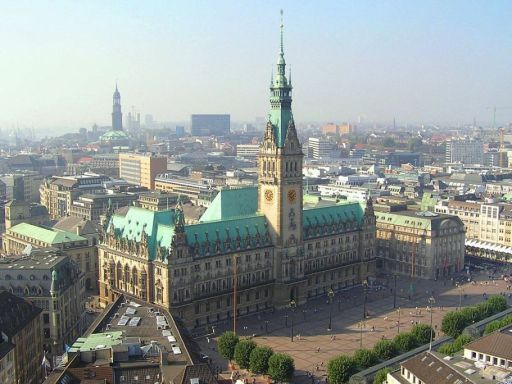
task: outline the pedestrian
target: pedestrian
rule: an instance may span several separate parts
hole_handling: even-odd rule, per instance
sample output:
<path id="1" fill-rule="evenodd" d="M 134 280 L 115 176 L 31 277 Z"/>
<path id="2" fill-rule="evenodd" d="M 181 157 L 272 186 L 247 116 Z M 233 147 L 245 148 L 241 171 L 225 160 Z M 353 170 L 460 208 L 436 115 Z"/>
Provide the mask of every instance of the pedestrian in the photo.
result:
<path id="1" fill-rule="evenodd" d="M 317 348 L 317 353 L 321 352 L 320 351 L 320 347 Z"/>
<path id="2" fill-rule="evenodd" d="M 210 343 L 210 338 L 208 337 L 206 337 L 206 340 L 209 345 Z"/>

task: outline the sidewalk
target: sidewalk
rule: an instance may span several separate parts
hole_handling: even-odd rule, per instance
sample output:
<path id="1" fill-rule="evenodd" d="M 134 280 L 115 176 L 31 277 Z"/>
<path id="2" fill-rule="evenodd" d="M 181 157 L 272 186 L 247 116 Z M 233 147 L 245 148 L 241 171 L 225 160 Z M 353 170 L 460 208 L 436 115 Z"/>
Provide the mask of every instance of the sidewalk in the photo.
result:
<path id="1" fill-rule="evenodd" d="M 490 295 L 506 291 L 506 283 L 502 281 L 486 285 L 474 284 L 465 284 L 460 289 L 451 285 L 451 281 L 426 281 L 416 280 L 415 285 L 415 296 L 409 301 L 410 285 L 409 281 L 401 281 L 397 283 L 396 309 L 393 309 L 393 296 L 389 288 L 375 292 L 368 292 L 367 305 L 368 317 L 360 327 L 363 316 L 363 287 L 357 287 L 348 293 L 337 294 L 330 306 L 325 296 L 311 301 L 292 312 L 288 308 L 270 313 L 237 318 L 237 334 L 242 338 L 251 338 L 259 344 L 268 346 L 277 352 L 289 353 L 295 360 L 296 374 L 310 383 L 311 379 L 306 377 L 307 371 L 312 372 L 317 380 L 326 375 L 326 365 L 330 359 L 343 353 L 350 354 L 361 347 L 370 349 L 377 341 L 384 338 L 391 339 L 400 332 L 408 331 L 416 322 L 430 324 L 430 312 L 426 310 L 428 299 L 434 290 L 435 305 L 432 314 L 432 323 L 438 335 L 440 334 L 441 320 L 447 312 L 459 306 L 459 302 L 464 306 L 469 306 L 484 300 L 483 293 Z M 215 334 L 210 336 L 210 342 L 204 337 L 197 340 L 204 354 L 210 356 L 214 368 L 219 367 L 225 372 L 228 363 L 218 354 L 215 337 L 227 330 L 232 330 L 232 323 L 225 323 L 215 327 Z M 482 275 L 475 277 L 481 281 L 488 277 Z M 327 330 L 331 313 L 331 331 Z M 293 342 L 291 341 L 292 331 L 292 318 L 293 322 Z"/>

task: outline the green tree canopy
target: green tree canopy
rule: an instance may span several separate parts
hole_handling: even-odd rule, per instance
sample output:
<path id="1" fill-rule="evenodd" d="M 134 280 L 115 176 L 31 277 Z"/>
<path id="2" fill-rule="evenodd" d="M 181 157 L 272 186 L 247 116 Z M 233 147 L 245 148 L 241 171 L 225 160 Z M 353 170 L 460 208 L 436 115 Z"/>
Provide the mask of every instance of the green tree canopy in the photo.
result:
<path id="1" fill-rule="evenodd" d="M 397 355 L 397 349 L 393 341 L 389 340 L 379 340 L 374 346 L 373 350 L 375 354 L 379 359 L 383 361 L 388 360 Z"/>
<path id="2" fill-rule="evenodd" d="M 408 333 L 402 333 L 398 335 L 393 339 L 393 342 L 398 350 L 399 352 L 403 353 L 408 351 L 412 349 L 416 346 L 416 340 L 414 336 L 412 334 Z"/>
<path id="3" fill-rule="evenodd" d="M 249 367 L 252 372 L 260 374 L 266 374 L 268 370 L 269 359 L 273 355 L 273 351 L 271 348 L 262 346 L 264 347 L 257 347 L 252 350 L 250 356 L 250 360 Z"/>
<path id="4" fill-rule="evenodd" d="M 378 360 L 377 356 L 376 355 L 373 351 L 374 350 L 364 349 L 360 349 L 356 350 L 352 358 L 356 365 L 362 370 L 363 370 L 372 366 L 376 364 Z"/>
<path id="5" fill-rule="evenodd" d="M 441 328 L 444 333 L 452 337 L 456 338 L 463 330 L 466 326 L 466 321 L 463 315 L 460 311 L 453 311 L 446 314 L 443 319 Z"/>
<path id="6" fill-rule="evenodd" d="M 251 340 L 242 340 L 237 343 L 234 352 L 234 361 L 238 364 L 240 368 L 245 369 L 249 368 L 251 352 L 256 348 L 256 343 Z"/>
<path id="7" fill-rule="evenodd" d="M 413 335 L 416 340 L 416 344 L 420 345 L 425 344 L 430 342 L 431 332 L 432 330 L 432 339 L 436 338 L 435 337 L 435 333 L 431 327 L 429 325 L 425 324 L 416 324 L 412 329 L 410 333 Z"/>
<path id="8" fill-rule="evenodd" d="M 387 378 L 387 374 L 391 372 L 391 369 L 389 368 L 384 368 L 380 370 L 376 373 L 376 374 L 373 381 L 373 384 L 382 384 L 386 379 Z"/>
<path id="9" fill-rule="evenodd" d="M 278 382 L 289 382 L 292 378 L 295 368 L 293 359 L 289 355 L 282 353 L 277 353 L 272 355 L 269 359 L 268 364 L 268 375 L 274 380 Z"/>
<path id="10" fill-rule="evenodd" d="M 234 356 L 236 344 L 239 342 L 239 338 L 233 332 L 229 331 L 224 333 L 219 337 L 218 344 L 219 352 L 221 356 L 229 360 L 232 360 Z"/>
<path id="11" fill-rule="evenodd" d="M 328 362 L 327 369 L 328 379 L 330 384 L 342 384 L 348 382 L 349 378 L 356 372 L 357 368 L 356 364 L 353 359 L 345 355 L 341 355 L 333 359 Z"/>

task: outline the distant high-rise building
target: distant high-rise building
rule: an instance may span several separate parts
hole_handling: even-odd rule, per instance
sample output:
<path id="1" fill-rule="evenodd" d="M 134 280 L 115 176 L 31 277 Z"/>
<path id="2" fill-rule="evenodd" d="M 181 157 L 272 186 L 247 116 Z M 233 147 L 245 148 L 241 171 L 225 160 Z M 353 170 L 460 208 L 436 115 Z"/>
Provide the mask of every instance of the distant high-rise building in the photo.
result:
<path id="1" fill-rule="evenodd" d="M 445 163 L 482 164 L 484 161 L 484 153 L 482 141 L 475 139 L 454 139 L 446 141 L 446 152 Z"/>
<path id="2" fill-rule="evenodd" d="M 230 133 L 230 114 L 194 114 L 191 117 L 191 134 L 194 136 L 207 136 L 212 135 L 219 136 L 226 135 Z"/>
<path id="3" fill-rule="evenodd" d="M 319 138 L 310 137 L 308 141 L 308 146 L 310 150 L 308 152 L 311 156 L 311 157 L 315 159 L 319 159 L 331 157 L 333 153 L 333 145 L 327 140 Z"/>
<path id="4" fill-rule="evenodd" d="M 117 84 L 116 83 L 116 88 L 114 93 L 113 96 L 113 101 L 112 122 L 112 129 L 115 130 L 121 131 L 123 128 L 122 121 L 121 100 L 120 94 L 118 90 Z"/>
<path id="5" fill-rule="evenodd" d="M 183 137 L 185 134 L 185 127 L 183 126 L 176 126 L 175 128 L 175 132 L 176 136 L 181 137 Z"/>

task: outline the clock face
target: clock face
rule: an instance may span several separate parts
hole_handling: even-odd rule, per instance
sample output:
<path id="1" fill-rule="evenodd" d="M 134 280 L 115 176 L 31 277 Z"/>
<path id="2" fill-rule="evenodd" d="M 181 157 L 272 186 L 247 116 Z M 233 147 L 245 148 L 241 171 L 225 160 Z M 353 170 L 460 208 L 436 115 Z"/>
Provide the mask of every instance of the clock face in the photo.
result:
<path id="1" fill-rule="evenodd" d="M 274 197 L 273 191 L 268 189 L 268 190 L 265 191 L 265 198 L 267 202 L 271 202 L 273 199 L 273 195 Z"/>
<path id="2" fill-rule="evenodd" d="M 297 195 L 296 190 L 292 189 L 293 190 L 289 190 L 287 194 L 288 200 L 290 203 L 294 203 L 297 197 Z"/>

